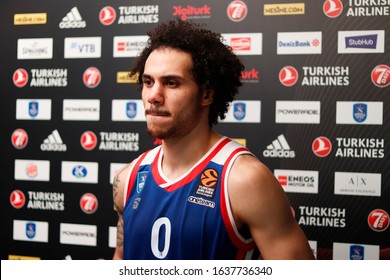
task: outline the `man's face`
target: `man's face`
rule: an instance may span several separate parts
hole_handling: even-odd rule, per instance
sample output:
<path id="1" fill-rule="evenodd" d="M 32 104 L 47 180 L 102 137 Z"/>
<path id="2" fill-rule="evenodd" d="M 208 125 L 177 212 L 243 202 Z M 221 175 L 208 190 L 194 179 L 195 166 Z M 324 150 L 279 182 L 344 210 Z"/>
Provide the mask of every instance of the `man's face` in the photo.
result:
<path id="1" fill-rule="evenodd" d="M 199 88 L 195 81 L 191 72 L 192 66 L 192 60 L 191 55 L 180 50 L 169 48 L 160 48 L 153 51 L 146 60 L 144 72 L 142 78 L 143 82 L 142 97 L 144 106 L 148 132 L 150 136 L 155 138 L 166 139 L 170 137 L 176 137 L 187 134 L 199 122 L 200 114 L 200 103 L 201 95 L 199 92 Z"/>

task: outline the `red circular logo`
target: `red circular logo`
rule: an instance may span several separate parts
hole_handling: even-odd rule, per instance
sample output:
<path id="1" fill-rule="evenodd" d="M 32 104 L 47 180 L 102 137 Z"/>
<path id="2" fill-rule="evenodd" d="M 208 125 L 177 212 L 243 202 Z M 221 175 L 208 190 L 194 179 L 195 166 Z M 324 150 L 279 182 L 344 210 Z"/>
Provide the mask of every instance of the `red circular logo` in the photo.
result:
<path id="1" fill-rule="evenodd" d="M 110 6 L 105 6 L 107 7 L 102 8 L 99 14 L 99 19 L 102 24 L 107 26 L 112 24 L 115 21 L 116 17 L 116 12 L 114 8 Z"/>
<path id="2" fill-rule="evenodd" d="M 298 73 L 296 69 L 294 67 L 290 66 L 286 66 L 282 68 L 279 73 L 279 79 L 282 84 L 289 87 L 295 85 L 298 80 Z"/>
<path id="3" fill-rule="evenodd" d="M 97 211 L 98 205 L 98 201 L 96 197 L 96 196 L 91 193 L 87 193 L 83 195 L 80 200 L 80 206 L 83 212 L 87 214 L 92 214 Z"/>
<path id="4" fill-rule="evenodd" d="M 80 142 L 82 147 L 86 150 L 89 151 L 93 150 L 96 147 L 97 143 L 97 137 L 95 133 L 91 131 L 85 131 L 81 136 Z"/>
<path id="5" fill-rule="evenodd" d="M 246 16 L 248 12 L 248 9 L 245 3 L 241 1 L 234 1 L 230 3 L 227 8 L 227 14 L 230 20 L 237 22 L 242 21 Z"/>
<path id="6" fill-rule="evenodd" d="M 368 216 L 368 223 L 371 229 L 377 232 L 381 232 L 385 230 L 389 227 L 389 214 L 385 211 L 381 209 L 376 209 L 372 211 L 371 211 L 369 215 Z"/>
<path id="7" fill-rule="evenodd" d="M 343 5 L 341 1 L 339 0 L 326 0 L 324 3 L 323 7 L 323 11 L 326 16 L 330 18 L 335 18 L 339 16 L 342 13 L 343 9 Z"/>
<path id="8" fill-rule="evenodd" d="M 35 177 L 38 175 L 38 167 L 35 163 L 31 162 L 32 163 L 28 163 L 26 167 L 26 172 L 27 176 L 32 177 L 30 178 Z"/>
<path id="9" fill-rule="evenodd" d="M 23 207 L 25 203 L 26 199 L 25 196 L 23 192 L 19 190 L 15 190 L 11 193 L 10 198 L 10 202 L 13 207 L 17 209 L 19 209 Z"/>
<path id="10" fill-rule="evenodd" d="M 372 70 L 371 75 L 371 79 L 374 84 L 379 87 L 385 87 L 389 86 L 390 82 L 390 67 L 386 65 L 378 65 Z"/>
<path id="11" fill-rule="evenodd" d="M 95 67 L 88 67 L 84 72 L 83 77 L 83 81 L 86 87 L 87 86 L 89 88 L 93 88 L 97 87 L 100 83 L 101 79 L 101 74 L 99 70 Z"/>
<path id="12" fill-rule="evenodd" d="M 27 84 L 28 80 L 28 74 L 26 70 L 22 68 L 18 68 L 13 74 L 13 82 L 15 86 L 20 88 L 25 86 Z"/>
<path id="13" fill-rule="evenodd" d="M 27 146 L 28 142 L 28 135 L 26 131 L 22 129 L 19 128 L 14 131 L 11 136 L 11 141 L 13 145 L 16 149 L 23 149 Z"/>
<path id="14" fill-rule="evenodd" d="M 327 137 L 321 136 L 315 139 L 312 144 L 312 150 L 315 155 L 319 157 L 325 157 L 329 155 L 332 149 L 332 145 L 330 140 Z"/>

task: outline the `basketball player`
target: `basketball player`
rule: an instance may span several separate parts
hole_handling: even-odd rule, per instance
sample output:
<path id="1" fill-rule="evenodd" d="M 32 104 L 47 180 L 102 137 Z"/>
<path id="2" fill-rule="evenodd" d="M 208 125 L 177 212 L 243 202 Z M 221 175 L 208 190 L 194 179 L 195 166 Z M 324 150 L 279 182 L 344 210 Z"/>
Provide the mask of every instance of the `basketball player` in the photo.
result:
<path id="1" fill-rule="evenodd" d="M 229 104 L 235 97 L 241 84 L 240 77 L 244 67 L 229 47 L 222 42 L 221 35 L 205 29 L 201 26 L 187 21 L 176 20 L 161 24 L 153 31 L 148 33 L 149 41 L 130 71 L 131 75 L 139 74 L 138 81 L 141 87 L 148 134 L 152 137 L 162 140 L 162 144 L 142 154 L 121 170 L 115 177 L 113 187 L 114 204 L 118 213 L 117 234 L 117 243 L 113 259 L 249 259 L 253 258 L 274 259 L 314 259 L 313 254 L 304 233 L 293 217 L 286 195 L 271 171 L 248 150 L 230 139 L 215 132 L 211 127 L 225 117 Z"/>

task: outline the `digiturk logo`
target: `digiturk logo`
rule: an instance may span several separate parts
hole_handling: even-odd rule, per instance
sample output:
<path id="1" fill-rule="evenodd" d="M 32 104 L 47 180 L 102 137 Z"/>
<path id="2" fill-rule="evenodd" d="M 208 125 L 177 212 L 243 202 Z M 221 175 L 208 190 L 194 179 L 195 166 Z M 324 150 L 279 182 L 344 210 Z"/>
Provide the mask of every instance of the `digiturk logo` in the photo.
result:
<path id="1" fill-rule="evenodd" d="M 265 157 L 278 158 L 295 158 L 295 151 L 290 149 L 290 147 L 284 135 L 282 134 L 281 134 L 269 145 L 265 148 L 267 149 L 263 151 L 263 156 Z"/>
<path id="2" fill-rule="evenodd" d="M 339 0 L 326 0 L 324 3 L 323 7 L 323 11 L 326 16 L 330 18 L 335 18 L 339 16 L 342 13 L 343 9 L 343 5 L 341 1 Z"/>
<path id="3" fill-rule="evenodd" d="M 73 7 L 62 20 L 59 24 L 59 26 L 61 29 L 80 28 L 84 28 L 86 27 L 86 23 L 82 18 L 79 12 L 77 7 Z"/>

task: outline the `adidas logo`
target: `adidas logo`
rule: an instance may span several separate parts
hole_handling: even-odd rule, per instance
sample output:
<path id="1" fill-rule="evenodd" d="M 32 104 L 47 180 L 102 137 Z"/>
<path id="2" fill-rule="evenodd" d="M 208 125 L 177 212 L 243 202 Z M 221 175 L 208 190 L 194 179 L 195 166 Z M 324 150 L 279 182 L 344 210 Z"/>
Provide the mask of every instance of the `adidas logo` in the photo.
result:
<path id="1" fill-rule="evenodd" d="M 63 143 L 62 139 L 57 129 L 56 129 L 46 138 L 40 146 L 41 150 L 44 151 L 60 151 L 65 152 L 67 149 L 67 145 Z"/>
<path id="2" fill-rule="evenodd" d="M 289 145 L 284 135 L 282 134 L 281 134 L 269 145 L 265 148 L 267 149 L 263 151 L 263 156 L 265 157 L 280 158 L 294 158 L 295 156 L 295 151 L 291 150 Z"/>
<path id="3" fill-rule="evenodd" d="M 62 20 L 59 25 L 59 27 L 62 29 L 75 28 L 84 28 L 86 27 L 86 23 L 82 18 L 79 12 L 77 7 L 73 7 Z"/>

